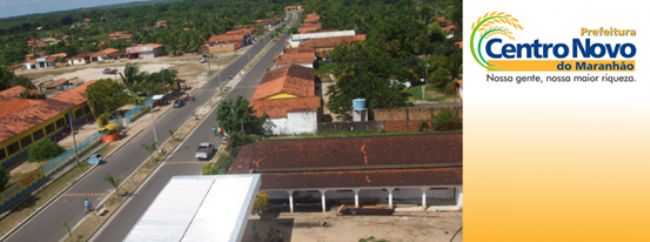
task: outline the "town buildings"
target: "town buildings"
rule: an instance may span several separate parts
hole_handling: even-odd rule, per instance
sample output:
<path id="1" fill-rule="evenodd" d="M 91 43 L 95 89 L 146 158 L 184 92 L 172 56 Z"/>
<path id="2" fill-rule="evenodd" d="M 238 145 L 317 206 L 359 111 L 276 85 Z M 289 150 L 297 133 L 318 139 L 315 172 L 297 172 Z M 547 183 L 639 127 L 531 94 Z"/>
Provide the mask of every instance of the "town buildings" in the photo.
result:
<path id="1" fill-rule="evenodd" d="M 212 35 L 204 46 L 205 49 L 208 53 L 213 54 L 233 52 L 247 45 L 252 44 L 253 38 L 252 33 L 253 35 L 254 29 L 252 28 L 239 28 L 241 29 L 232 30 L 225 33 L 216 35 Z"/>
<path id="2" fill-rule="evenodd" d="M 163 54 L 162 53 L 162 48 L 164 47 L 160 44 L 154 43 L 151 43 L 147 44 L 141 44 L 130 47 L 126 49 L 126 54 L 129 59 L 152 59 L 158 57 Z"/>

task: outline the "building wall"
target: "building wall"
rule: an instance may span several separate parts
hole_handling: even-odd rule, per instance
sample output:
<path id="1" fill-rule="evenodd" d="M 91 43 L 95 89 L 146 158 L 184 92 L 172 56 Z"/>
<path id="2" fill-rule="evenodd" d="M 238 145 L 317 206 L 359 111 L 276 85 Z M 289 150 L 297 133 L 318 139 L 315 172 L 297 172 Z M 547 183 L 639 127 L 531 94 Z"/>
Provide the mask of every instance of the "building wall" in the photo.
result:
<path id="1" fill-rule="evenodd" d="M 278 118 L 274 119 L 269 119 L 266 126 L 271 130 L 272 134 L 276 135 L 280 135 L 288 133 L 287 132 L 286 128 L 287 124 L 287 118 Z"/>
<path id="2" fill-rule="evenodd" d="M 286 118 L 281 118 L 269 119 L 267 126 L 272 132 L 272 134 L 277 135 L 289 135 L 294 134 L 313 133 L 317 132 L 318 128 L 317 117 L 317 113 L 313 111 L 308 111 L 304 112 L 289 112 Z"/>
<path id="3" fill-rule="evenodd" d="M 212 54 L 225 53 L 233 52 L 237 49 L 235 44 L 233 43 L 230 43 L 226 44 L 220 44 L 212 46 L 209 46 L 207 47 L 208 53 Z"/>
<path id="4" fill-rule="evenodd" d="M 289 112 L 287 120 L 287 128 L 288 132 L 292 134 L 311 133 L 316 133 L 318 128 L 317 113 L 313 111 L 307 111 L 305 112 Z"/>

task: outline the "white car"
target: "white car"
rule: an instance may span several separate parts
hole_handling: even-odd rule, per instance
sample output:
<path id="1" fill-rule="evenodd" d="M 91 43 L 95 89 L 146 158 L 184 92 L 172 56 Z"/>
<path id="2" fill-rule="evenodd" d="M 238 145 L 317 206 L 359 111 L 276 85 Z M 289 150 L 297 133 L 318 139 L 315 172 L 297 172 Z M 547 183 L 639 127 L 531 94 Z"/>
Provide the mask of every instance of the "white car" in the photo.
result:
<path id="1" fill-rule="evenodd" d="M 210 160 L 214 154 L 215 153 L 215 149 L 213 145 L 213 144 L 207 142 L 203 142 L 201 143 L 200 143 L 198 148 L 195 154 L 195 158 L 199 160 Z"/>

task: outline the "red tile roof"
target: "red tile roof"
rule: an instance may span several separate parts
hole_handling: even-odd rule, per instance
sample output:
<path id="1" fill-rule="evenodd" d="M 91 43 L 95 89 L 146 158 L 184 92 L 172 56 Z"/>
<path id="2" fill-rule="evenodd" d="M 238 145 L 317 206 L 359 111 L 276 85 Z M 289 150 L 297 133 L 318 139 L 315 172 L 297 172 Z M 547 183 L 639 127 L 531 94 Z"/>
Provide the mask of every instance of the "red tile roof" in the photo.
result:
<path id="1" fill-rule="evenodd" d="M 0 91 L 0 99 L 4 99 L 11 98 L 19 97 L 21 94 L 22 93 L 27 90 L 25 87 L 18 85 L 7 89 Z M 1 109 L 0 111 L 1 113 Z"/>
<path id="2" fill-rule="evenodd" d="M 342 138 L 292 139 L 274 139 L 243 146 L 230 170 L 231 173 L 246 173 L 253 172 L 262 174 L 262 189 L 293 189 L 345 187 L 413 186 L 456 185 L 462 184 L 462 133 L 446 133 L 444 134 L 431 134 Z"/>
<path id="3" fill-rule="evenodd" d="M 300 44 L 300 47 L 313 48 L 333 48 L 339 45 L 352 43 L 357 42 L 366 41 L 366 34 L 357 34 L 359 35 L 352 36 L 338 37 L 324 38 L 307 40 Z"/>
<path id="4" fill-rule="evenodd" d="M 301 53 L 313 53 L 316 51 L 312 48 L 308 47 L 304 47 L 298 46 L 300 47 L 292 48 L 287 48 L 284 50 L 284 54 Z"/>
<path id="5" fill-rule="evenodd" d="M 305 23 L 307 24 L 303 24 L 302 26 L 298 28 L 298 32 L 302 34 L 305 33 L 311 33 L 319 31 L 323 28 L 322 27 L 320 23 Z"/>
<path id="6" fill-rule="evenodd" d="M 49 120 L 66 111 L 71 105 L 56 100 L 26 99 L 14 98 L 12 99 L 0 100 L 0 143 L 14 136 L 22 133 Z"/>
<path id="7" fill-rule="evenodd" d="M 105 49 L 98 51 L 93 54 L 93 56 L 111 56 L 116 54 L 120 51 L 118 49 L 112 48 L 109 48 Z"/>
<path id="8" fill-rule="evenodd" d="M 252 106 L 256 113 L 256 115 L 260 117 L 266 114 L 270 118 L 283 118 L 287 117 L 288 113 L 294 111 L 305 110 L 316 111 L 321 105 L 321 101 L 320 97 L 316 96 L 312 96 L 308 97 L 303 97 L 282 99 L 268 100 L 258 100 L 252 102 Z"/>
<path id="9" fill-rule="evenodd" d="M 316 56 L 314 52 L 298 52 L 294 53 L 286 53 L 282 55 L 281 55 L 277 58 L 276 63 L 279 65 L 303 64 L 313 64 L 316 59 Z"/>
<path id="10" fill-rule="evenodd" d="M 85 94 L 87 90 L 88 86 L 94 83 L 94 81 L 87 81 L 81 85 L 64 91 L 57 94 L 50 99 L 58 101 L 65 103 L 76 106 L 79 106 L 85 104 L 87 100 Z"/>
<path id="11" fill-rule="evenodd" d="M 319 21 L 321 16 L 315 13 L 310 13 L 305 16 L 304 21 L 306 23 L 314 23 Z"/>
<path id="12" fill-rule="evenodd" d="M 251 169 L 259 171 L 310 171 L 326 169 L 348 170 L 353 169 L 411 167 L 454 167 L 462 165 L 462 133 L 446 133 L 444 134 L 434 134 L 366 137 L 342 138 L 288 139 L 279 139 L 267 140 L 241 147 L 240 151 L 233 166 L 233 170 L 244 171 Z"/>
<path id="13" fill-rule="evenodd" d="M 264 77 L 261 84 L 258 85 L 253 95 L 252 100 L 260 100 L 279 93 L 287 93 L 302 97 L 314 96 L 315 90 L 315 84 L 313 70 L 310 68 L 304 67 L 297 65 L 292 65 L 290 66 L 281 68 L 268 72 Z"/>

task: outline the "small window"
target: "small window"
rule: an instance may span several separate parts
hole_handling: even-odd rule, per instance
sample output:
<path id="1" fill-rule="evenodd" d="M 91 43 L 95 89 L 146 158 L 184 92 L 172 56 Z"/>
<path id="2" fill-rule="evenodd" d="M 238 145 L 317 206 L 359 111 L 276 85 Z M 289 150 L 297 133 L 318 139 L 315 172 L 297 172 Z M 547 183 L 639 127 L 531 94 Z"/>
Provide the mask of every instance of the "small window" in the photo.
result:
<path id="1" fill-rule="evenodd" d="M 18 143 L 19 142 L 15 142 L 11 144 L 7 147 L 8 155 L 12 155 L 19 151 L 20 149 L 20 147 Z"/>
<path id="2" fill-rule="evenodd" d="M 25 148 L 31 144 L 32 143 L 32 139 L 31 135 L 29 135 L 25 137 L 20 140 L 21 145 L 24 149 Z"/>
<path id="3" fill-rule="evenodd" d="M 44 133 L 42 129 L 40 129 L 36 131 L 33 134 L 33 140 L 36 141 L 42 139 L 44 137 Z"/>
<path id="4" fill-rule="evenodd" d="M 55 124 L 53 123 L 50 124 L 45 127 L 46 132 L 48 135 L 53 133 L 56 129 L 55 128 Z"/>
<path id="5" fill-rule="evenodd" d="M 0 148 L 0 160 L 4 160 L 6 157 L 5 149 L 4 146 L 1 150 Z"/>

